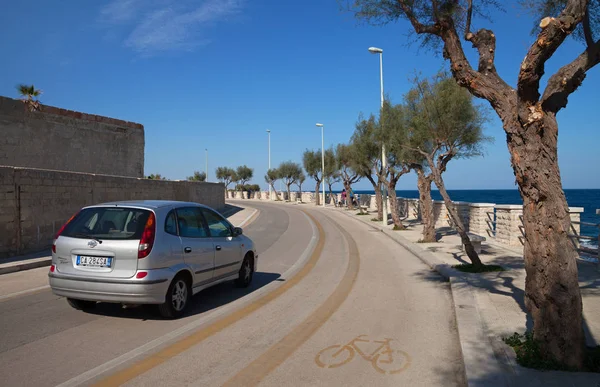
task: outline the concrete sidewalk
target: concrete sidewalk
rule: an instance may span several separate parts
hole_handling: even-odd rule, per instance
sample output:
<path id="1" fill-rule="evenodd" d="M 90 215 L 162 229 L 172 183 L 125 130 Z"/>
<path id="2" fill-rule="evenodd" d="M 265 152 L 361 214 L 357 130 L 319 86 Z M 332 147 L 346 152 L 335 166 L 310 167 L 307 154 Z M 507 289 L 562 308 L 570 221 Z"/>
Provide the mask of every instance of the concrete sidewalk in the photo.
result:
<path id="1" fill-rule="evenodd" d="M 485 264 L 496 264 L 506 269 L 502 272 L 472 274 L 459 272 L 451 267 L 456 264 L 469 263 L 468 256 L 463 252 L 459 236 L 450 228 L 437 229 L 442 238 L 436 243 L 416 243 L 421 238 L 422 224 L 415 222 L 405 222 L 409 230 L 393 231 L 391 223 L 385 230 L 380 222 L 370 221 L 374 214 L 358 216 L 356 210 L 336 209 L 383 232 L 398 243 L 409 250 L 423 261 L 450 281 L 468 382 L 468 386 L 521 386 L 585 386 L 598 387 L 600 383 L 600 373 L 577 373 L 554 371 L 538 371 L 518 366 L 513 349 L 503 343 L 502 338 L 515 332 L 522 333 L 532 328 L 532 320 L 527 314 L 524 301 L 525 273 L 522 253 L 495 244 L 483 242 L 480 257 Z M 588 346 L 596 346 L 600 341 L 600 274 L 594 264 L 578 260 L 579 275 L 584 311 L 584 327 Z"/>
<path id="2" fill-rule="evenodd" d="M 51 265 L 51 254 L 50 249 L 39 252 L 25 255 L 11 257 L 0 260 L 0 275 L 22 271 Z M 257 213 L 256 209 L 238 204 L 227 204 L 221 212 L 234 226 L 242 227 L 248 224 L 254 219 Z"/>

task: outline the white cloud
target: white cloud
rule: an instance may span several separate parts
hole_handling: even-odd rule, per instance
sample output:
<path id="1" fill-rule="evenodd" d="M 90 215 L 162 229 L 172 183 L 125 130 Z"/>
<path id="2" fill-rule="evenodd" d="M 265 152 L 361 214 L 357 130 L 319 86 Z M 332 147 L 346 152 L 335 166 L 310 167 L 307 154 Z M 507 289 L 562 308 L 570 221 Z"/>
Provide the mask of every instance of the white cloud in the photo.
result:
<path id="1" fill-rule="evenodd" d="M 179 50 L 190 50 L 198 46 L 209 42 L 206 29 L 215 23 L 221 22 L 231 16 L 240 13 L 244 0 L 114 0 L 101 10 L 100 19 L 111 24 L 109 28 L 115 28 L 114 24 L 125 24 L 133 29 L 124 41 L 124 45 L 143 55 L 151 55 L 161 52 Z"/>
<path id="2" fill-rule="evenodd" d="M 114 0 L 101 9 L 100 14 L 100 19 L 103 21 L 113 23 L 124 23 L 133 20 L 140 10 L 143 4 L 141 0 Z"/>

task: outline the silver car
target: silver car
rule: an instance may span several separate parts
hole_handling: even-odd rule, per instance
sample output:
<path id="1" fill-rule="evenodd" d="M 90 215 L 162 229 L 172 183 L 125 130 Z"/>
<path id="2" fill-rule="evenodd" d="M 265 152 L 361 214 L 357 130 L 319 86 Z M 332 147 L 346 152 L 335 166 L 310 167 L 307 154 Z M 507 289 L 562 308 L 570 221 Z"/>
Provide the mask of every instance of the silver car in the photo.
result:
<path id="1" fill-rule="evenodd" d="M 49 273 L 49 282 L 54 294 L 66 297 L 69 304 L 76 309 L 92 308 L 99 302 L 109 302 L 126 304 L 158 304 L 160 313 L 167 318 L 179 318 L 190 302 L 191 296 L 206 288 L 233 279 L 239 287 L 247 287 L 251 282 L 257 266 L 257 255 L 252 240 L 242 234 L 242 229 L 231 225 L 228 220 L 210 208 L 196 203 L 169 201 L 123 201 L 100 204 L 83 208 L 76 214 L 59 230 L 52 247 L 52 263 Z"/>

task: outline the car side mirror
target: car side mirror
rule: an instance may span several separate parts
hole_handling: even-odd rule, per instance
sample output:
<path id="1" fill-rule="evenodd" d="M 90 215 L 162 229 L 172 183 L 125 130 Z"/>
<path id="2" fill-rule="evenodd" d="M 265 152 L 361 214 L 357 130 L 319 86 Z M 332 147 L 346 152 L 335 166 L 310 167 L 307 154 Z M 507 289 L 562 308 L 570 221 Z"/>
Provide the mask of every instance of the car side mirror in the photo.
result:
<path id="1" fill-rule="evenodd" d="M 236 237 L 243 234 L 243 229 L 239 227 L 234 227 L 233 230 L 233 236 Z"/>

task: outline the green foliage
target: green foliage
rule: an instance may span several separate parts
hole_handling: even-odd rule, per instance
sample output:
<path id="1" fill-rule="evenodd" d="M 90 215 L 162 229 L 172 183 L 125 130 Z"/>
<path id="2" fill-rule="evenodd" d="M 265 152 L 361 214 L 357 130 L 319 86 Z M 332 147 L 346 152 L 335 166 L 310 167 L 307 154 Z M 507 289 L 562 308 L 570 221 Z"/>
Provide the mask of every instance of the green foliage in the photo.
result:
<path id="1" fill-rule="evenodd" d="M 357 152 L 355 147 L 351 144 L 338 144 L 335 153 L 337 166 L 339 167 L 341 179 L 345 187 L 353 184 L 357 182 L 361 179 L 361 174 L 359 173 L 360 167 L 357 162 Z"/>
<path id="2" fill-rule="evenodd" d="M 289 191 L 290 185 L 295 183 L 300 177 L 303 173 L 302 168 L 299 164 L 291 161 L 286 161 L 288 162 L 283 162 L 279 165 L 278 169 L 280 178 L 282 178 Z"/>
<path id="3" fill-rule="evenodd" d="M 414 86 L 405 97 L 405 102 L 408 124 L 410 128 L 408 140 L 413 149 L 420 149 L 435 158 L 446 153 L 451 158 L 468 158 L 483 155 L 483 144 L 492 140 L 483 134 L 483 125 L 486 121 L 486 112 L 483 107 L 474 103 L 474 98 L 466 89 L 462 88 L 446 73 L 441 73 L 430 79 L 415 79 Z"/>
<path id="4" fill-rule="evenodd" d="M 462 272 L 471 273 L 497 272 L 504 271 L 503 267 L 496 265 L 487 265 L 475 266 L 471 264 L 460 264 L 452 266 L 452 267 Z"/>
<path id="5" fill-rule="evenodd" d="M 570 369 L 565 366 L 552 359 L 543 356 L 539 342 L 534 339 L 532 331 L 524 334 L 526 335 L 521 335 L 516 332 L 511 336 L 502 339 L 503 341 L 514 349 L 517 357 L 517 363 L 525 367 L 543 370 L 562 370 L 567 371 Z"/>
<path id="6" fill-rule="evenodd" d="M 235 172 L 236 180 L 240 185 L 244 186 L 248 181 L 252 179 L 253 175 L 253 169 L 246 166 L 247 165 L 241 165 L 243 166 L 238 166 Z"/>
<path id="7" fill-rule="evenodd" d="M 320 183 L 322 180 L 322 166 L 321 153 L 320 151 L 310 150 L 307 149 L 303 154 L 303 166 L 309 176 L 317 182 Z"/>
<path id="8" fill-rule="evenodd" d="M 231 168 L 227 167 L 218 167 L 216 170 L 216 176 L 219 181 L 223 182 L 226 188 L 227 189 L 229 185 L 233 182 L 238 180 L 235 170 Z"/>
<path id="9" fill-rule="evenodd" d="M 539 21 L 546 17 L 558 17 L 561 13 L 567 4 L 568 0 L 519 0 L 520 4 L 534 17 L 534 21 L 533 25 L 532 34 L 536 34 L 540 32 Z M 590 36 L 593 41 L 598 40 L 598 32 L 600 29 L 600 0 L 589 0 L 588 7 L 590 31 Z M 583 22 L 576 27 L 576 28 L 572 35 L 576 40 L 585 41 L 585 34 L 583 26 Z"/>
<path id="10" fill-rule="evenodd" d="M 188 176 L 187 179 L 189 181 L 203 182 L 206 181 L 206 173 L 204 172 L 194 171 L 194 172 L 193 176 Z"/>
<path id="11" fill-rule="evenodd" d="M 275 182 L 281 178 L 281 175 L 279 170 L 275 168 L 273 168 L 268 170 L 264 178 L 265 178 L 265 182 L 266 182 L 270 185 L 274 185 Z"/>
<path id="12" fill-rule="evenodd" d="M 21 101 L 25 103 L 27 107 L 30 111 L 35 111 L 40 109 L 40 101 L 36 98 L 43 94 L 41 90 L 35 88 L 33 84 L 31 85 L 20 84 L 15 87 L 19 93 L 21 97 Z"/>
<path id="13" fill-rule="evenodd" d="M 148 176 L 147 179 L 156 180 L 167 180 L 167 178 L 165 177 L 163 177 L 159 174 L 152 174 Z"/>
<path id="14" fill-rule="evenodd" d="M 409 20 L 409 14 L 424 25 L 433 25 L 441 19 L 451 19 L 461 35 L 465 32 L 469 0 L 441 0 L 434 2 L 427 0 L 337 0 L 341 3 L 346 4 L 348 9 L 355 14 L 356 18 L 373 25 L 383 25 L 400 20 Z M 502 2 L 498 0 L 480 0 L 472 2 L 474 15 L 490 21 L 492 15 L 499 10 L 503 10 Z M 422 46 L 436 48 L 440 47 L 440 40 L 437 36 L 429 34 L 420 34 L 415 37 L 420 40 Z M 434 9 L 433 4 L 437 4 L 437 9 Z"/>
<path id="15" fill-rule="evenodd" d="M 298 187 L 299 191 L 302 192 L 302 185 L 306 180 L 306 176 L 302 170 L 295 183 Z"/>
<path id="16" fill-rule="evenodd" d="M 242 185 L 238 184 L 235 188 L 236 191 L 258 192 L 260 191 L 260 186 L 256 184 L 249 185 L 251 184 Z"/>
<path id="17" fill-rule="evenodd" d="M 578 371 L 567 366 L 549 357 L 544 354 L 538 341 L 534 339 L 533 332 L 527 332 L 523 335 L 516 333 L 502 339 L 506 344 L 514 349 L 517 357 L 517 363 L 523 367 L 544 370 Z M 584 360 L 584 367 L 583 371 L 590 372 L 600 372 L 600 346 L 586 348 Z"/>

